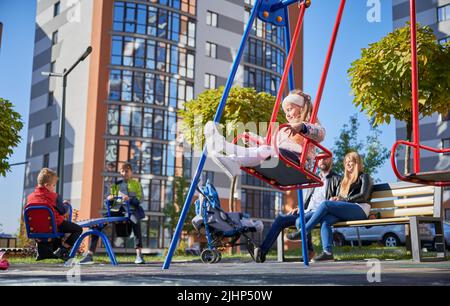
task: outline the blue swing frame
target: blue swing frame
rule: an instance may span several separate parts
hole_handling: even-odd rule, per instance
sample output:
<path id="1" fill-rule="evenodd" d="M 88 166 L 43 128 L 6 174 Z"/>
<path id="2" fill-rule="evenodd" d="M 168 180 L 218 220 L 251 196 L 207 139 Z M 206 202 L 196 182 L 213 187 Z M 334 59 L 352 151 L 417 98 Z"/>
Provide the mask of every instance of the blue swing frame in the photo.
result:
<path id="1" fill-rule="evenodd" d="M 245 28 L 243 36 L 220 102 L 214 118 L 214 123 L 219 123 L 223 114 L 224 109 L 245 49 L 246 44 L 254 23 L 257 17 L 264 21 L 280 26 L 284 26 L 286 52 L 289 53 L 291 44 L 290 27 L 290 22 L 288 9 L 289 5 L 296 3 L 306 3 L 308 0 L 255 0 L 255 3 L 251 11 L 248 23 Z M 162 269 L 165 270 L 169 269 L 172 259 L 180 238 L 183 226 L 189 210 L 205 164 L 207 156 L 206 148 L 204 148 L 191 184 L 182 210 L 166 257 Z M 305 229 L 305 217 L 302 190 L 298 190 L 299 213 L 302 239 L 302 250 L 305 267 L 309 266 L 309 262 L 307 248 L 307 239 Z M 288 81 L 290 90 L 295 89 L 294 74 L 292 65 L 290 68 Z M 266 17 L 264 13 L 268 12 L 276 12 Z M 282 21 L 279 22 L 278 16 L 282 16 Z"/>

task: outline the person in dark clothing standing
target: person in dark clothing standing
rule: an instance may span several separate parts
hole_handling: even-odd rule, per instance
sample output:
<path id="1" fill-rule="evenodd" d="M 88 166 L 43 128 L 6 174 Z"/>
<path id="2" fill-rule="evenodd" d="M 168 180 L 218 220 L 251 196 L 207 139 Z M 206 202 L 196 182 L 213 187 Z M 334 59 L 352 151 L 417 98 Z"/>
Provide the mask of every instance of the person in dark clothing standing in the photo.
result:
<path id="1" fill-rule="evenodd" d="M 318 166 L 320 171 L 320 175 L 324 184 L 323 186 L 310 189 L 306 195 L 304 204 L 305 208 L 305 219 L 308 220 L 312 217 L 319 205 L 324 201 L 336 195 L 337 188 L 339 184 L 340 178 L 332 169 L 332 159 L 330 158 L 319 160 Z M 298 208 L 285 215 L 281 215 L 277 217 L 261 246 L 253 250 L 249 250 L 251 257 L 257 262 L 264 262 L 267 254 L 279 235 L 283 229 L 293 226 L 295 226 L 299 217 L 299 211 Z M 308 246 L 309 258 L 314 258 L 314 252 L 310 234 L 308 236 Z"/>

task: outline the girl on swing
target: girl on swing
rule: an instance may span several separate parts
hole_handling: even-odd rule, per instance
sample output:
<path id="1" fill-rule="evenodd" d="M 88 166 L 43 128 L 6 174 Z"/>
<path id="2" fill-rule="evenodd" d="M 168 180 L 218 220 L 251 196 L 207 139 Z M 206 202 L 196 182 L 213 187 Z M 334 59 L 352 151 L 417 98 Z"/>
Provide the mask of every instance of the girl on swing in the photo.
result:
<path id="1" fill-rule="evenodd" d="M 280 131 L 276 140 L 279 148 L 283 153 L 298 158 L 302 152 L 305 139 L 302 135 L 306 135 L 317 142 L 323 142 L 325 135 L 325 130 L 320 124 L 318 120 L 316 124 L 309 123 L 313 108 L 310 96 L 304 93 L 300 90 L 294 90 L 282 101 L 282 107 L 290 126 Z M 248 148 L 240 146 L 227 142 L 224 136 L 218 130 L 214 122 L 208 122 L 205 127 L 206 146 L 210 156 L 216 163 L 234 176 L 240 174 L 240 167 L 255 167 L 260 165 L 265 161 L 278 154 L 273 146 L 263 145 L 256 147 L 254 142 L 248 141 L 252 147 Z M 308 153 L 307 162 L 314 160 L 315 154 L 315 149 L 311 146 Z M 251 134 L 251 138 L 256 138 L 261 142 L 265 142 L 265 139 L 255 134 Z"/>

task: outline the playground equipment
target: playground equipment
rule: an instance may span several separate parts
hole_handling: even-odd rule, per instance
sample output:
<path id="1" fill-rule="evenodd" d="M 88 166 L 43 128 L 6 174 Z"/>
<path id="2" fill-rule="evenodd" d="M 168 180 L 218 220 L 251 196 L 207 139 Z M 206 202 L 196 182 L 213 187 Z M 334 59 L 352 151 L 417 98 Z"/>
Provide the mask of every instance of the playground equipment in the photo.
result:
<path id="1" fill-rule="evenodd" d="M 83 220 L 75 223 L 84 228 L 89 228 L 77 240 L 71 250 L 69 257 L 74 258 L 83 240 L 90 235 L 95 235 L 101 238 L 112 265 L 118 265 L 116 258 L 111 245 L 107 237 L 102 231 L 107 225 L 112 224 L 129 223 L 131 215 L 130 205 L 128 201 L 122 202 L 126 208 L 126 216 L 116 217 L 112 216 L 111 205 L 111 201 L 106 200 L 105 204 L 107 211 L 107 216 L 103 218 L 92 219 L 88 220 Z M 39 202 L 34 205 L 30 204 L 24 211 L 24 218 L 28 239 L 46 240 L 53 239 L 59 239 L 64 237 L 64 233 L 59 233 L 56 224 L 56 220 L 53 212 L 48 206 L 39 206 Z M 68 219 L 72 220 L 72 210 L 71 206 L 67 204 L 66 207 L 68 209 L 69 215 Z M 122 197 L 116 197 L 115 201 L 122 201 Z"/>
<path id="2" fill-rule="evenodd" d="M 255 249 L 255 242 L 246 234 L 253 232 L 262 232 L 264 226 L 261 220 L 251 220 L 248 215 L 236 212 L 226 212 L 221 208 L 220 201 L 218 194 L 214 186 L 208 180 L 205 186 L 197 189 L 201 196 L 195 203 L 196 213 L 196 217 L 191 221 L 194 227 L 200 235 L 204 231 L 208 244 L 208 248 L 202 251 L 201 256 L 202 263 L 216 263 L 221 261 L 221 252 L 227 248 L 241 245 L 245 245 L 251 249 Z M 243 236 L 248 240 L 246 244 L 236 243 Z"/>
<path id="3" fill-rule="evenodd" d="M 410 0 L 410 21 L 411 43 L 411 48 L 412 58 L 411 62 L 412 74 L 412 101 L 413 131 L 413 141 L 411 142 L 400 140 L 395 143 L 391 151 L 391 165 L 396 176 L 403 181 L 440 187 L 450 186 L 450 170 L 441 171 L 421 172 L 420 159 L 421 150 L 429 151 L 440 154 L 446 154 L 450 153 L 450 149 L 439 149 L 426 146 L 420 144 L 419 117 L 419 74 L 418 67 L 417 44 L 416 0 Z M 413 148 L 413 168 L 414 172 L 404 175 L 401 174 L 397 167 L 396 160 L 396 151 L 400 145 L 408 146 Z"/>
<path id="4" fill-rule="evenodd" d="M 292 64 L 300 35 L 306 10 L 311 4 L 310 0 L 256 0 L 253 7 L 236 56 L 214 119 L 214 123 L 219 123 L 221 118 L 237 71 L 253 24 L 257 17 L 263 21 L 284 28 L 285 47 L 288 54 L 269 128 L 265 144 L 271 145 L 272 136 L 277 134 L 283 126 L 274 131 L 277 117 L 285 90 L 286 82 L 291 90 L 295 89 L 295 85 Z M 309 262 L 307 251 L 303 204 L 303 198 L 301 189 L 314 187 L 323 185 L 320 179 L 314 172 L 319 160 L 332 156 L 331 152 L 319 144 L 310 139 L 306 139 L 302 155 L 292 158 L 277 148 L 280 162 L 277 168 L 267 171 L 258 167 L 249 169 L 243 168 L 244 171 L 266 182 L 276 188 L 283 190 L 298 190 L 299 213 L 302 232 L 303 256 L 305 266 L 308 266 Z M 207 152 L 204 148 L 192 181 L 164 264 L 162 269 L 169 269 L 172 258 L 180 237 L 183 226 L 206 160 Z M 345 5 L 347 0 L 341 0 L 338 13 L 320 82 L 310 122 L 314 124 L 317 120 L 317 116 L 331 61 L 337 36 Z M 305 169 L 306 153 L 310 144 L 325 152 L 316 156 L 313 170 Z M 299 18 L 293 34 L 292 43 L 291 38 L 288 6 L 299 3 Z M 250 139 L 248 133 L 238 136 L 235 142 L 241 139 Z M 263 143 L 256 141 L 259 145 Z"/>

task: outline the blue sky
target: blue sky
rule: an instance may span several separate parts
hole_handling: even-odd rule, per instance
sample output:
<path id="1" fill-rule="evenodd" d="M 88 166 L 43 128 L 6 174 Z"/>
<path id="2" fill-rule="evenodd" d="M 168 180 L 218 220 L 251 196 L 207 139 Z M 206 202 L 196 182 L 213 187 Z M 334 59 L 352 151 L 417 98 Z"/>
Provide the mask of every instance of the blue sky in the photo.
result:
<path id="1" fill-rule="evenodd" d="M 347 73 L 350 63 L 359 57 L 361 48 L 367 47 L 369 43 L 375 42 L 392 30 L 391 0 L 382 0 L 381 23 L 368 23 L 366 16 L 369 9 L 366 0 L 349 0 L 347 4 L 327 84 L 324 95 L 319 117 L 327 130 L 327 139 L 324 145 L 331 147 L 343 124 L 347 123 L 350 116 L 359 111 L 351 104 L 352 100 Z M 18 112 L 22 115 L 25 122 L 25 127 L 22 132 L 23 141 L 11 158 L 11 162 L 22 162 L 25 158 L 27 126 L 33 52 L 35 9 L 35 0 L 22 0 L 18 1 L 0 0 L 0 20 L 4 25 L 3 41 L 0 53 L 0 96 L 13 102 Z M 305 23 L 305 90 L 315 96 L 328 44 L 339 3 L 339 0 L 327 1 L 314 1 L 311 7 L 307 12 Z M 5 233 L 13 233 L 17 232 L 21 205 L 23 185 L 24 166 L 18 166 L 13 169 L 6 178 L 0 178 L 0 194 L 2 198 L 0 202 L 0 222 Z M 395 128 L 392 123 L 391 126 L 383 126 L 381 141 L 386 147 L 391 148 L 395 138 Z M 380 171 L 378 178 L 384 181 L 391 181 L 395 179 L 388 163 Z M 361 124 L 360 133 L 364 138 L 370 129 L 364 114 L 359 114 Z"/>
<path id="2" fill-rule="evenodd" d="M 21 114 L 25 123 L 25 127 L 21 132 L 22 142 L 10 159 L 11 163 L 22 162 L 25 160 L 26 152 L 26 137 L 30 91 L 34 43 L 35 17 L 35 0 L 22 0 L 18 1 L 4 0 L 0 0 L 0 21 L 4 26 L 3 32 L 2 47 L 0 51 L 0 97 L 10 100 L 15 106 L 15 110 Z M 14 233 L 17 231 L 20 214 L 23 186 L 24 172 L 24 166 L 18 166 L 13 168 L 6 178 L 0 177 L 0 224 L 3 224 L 3 231 L 6 233 Z"/>
<path id="3" fill-rule="evenodd" d="M 347 75 L 347 71 L 353 61 L 359 58 L 361 54 L 361 48 L 366 48 L 369 44 L 377 41 L 393 30 L 392 21 L 392 5 L 391 0 L 381 0 L 380 22 L 370 23 L 367 19 L 367 14 L 370 8 L 367 0 L 349 0 L 346 5 L 338 38 L 336 44 L 333 58 L 319 113 L 319 118 L 328 132 L 324 144 L 331 149 L 343 125 L 348 122 L 351 115 L 357 113 L 361 124 L 359 131 L 360 138 L 365 139 L 369 131 L 368 118 L 357 110 L 352 103 L 350 84 Z M 305 50 L 304 59 L 305 63 L 304 74 L 305 81 L 304 86 L 306 91 L 314 97 L 316 93 L 340 1 L 336 0 L 314 1 L 306 13 L 304 37 L 305 41 Z M 385 125 L 380 127 L 382 131 L 381 143 L 390 150 L 395 140 L 395 122 L 389 126 Z M 382 181 L 396 181 L 388 160 L 376 177 Z"/>

